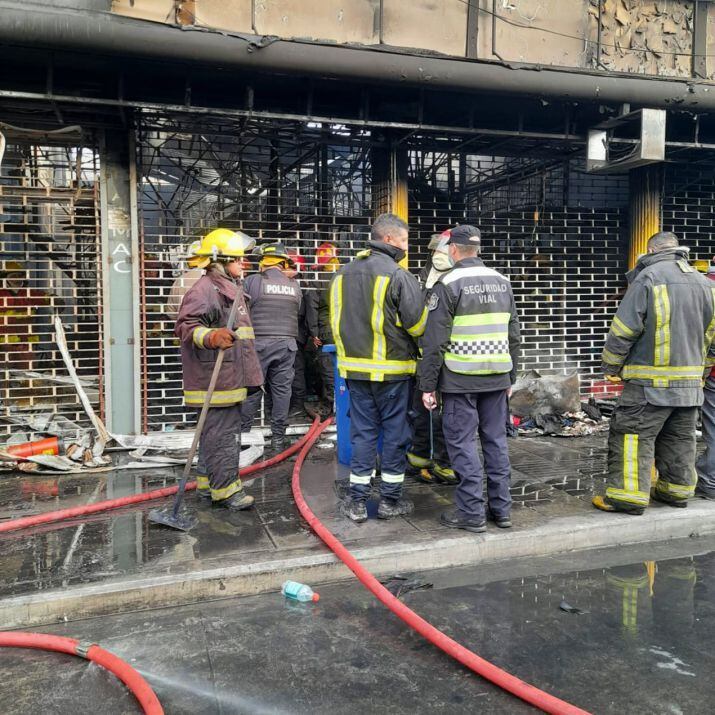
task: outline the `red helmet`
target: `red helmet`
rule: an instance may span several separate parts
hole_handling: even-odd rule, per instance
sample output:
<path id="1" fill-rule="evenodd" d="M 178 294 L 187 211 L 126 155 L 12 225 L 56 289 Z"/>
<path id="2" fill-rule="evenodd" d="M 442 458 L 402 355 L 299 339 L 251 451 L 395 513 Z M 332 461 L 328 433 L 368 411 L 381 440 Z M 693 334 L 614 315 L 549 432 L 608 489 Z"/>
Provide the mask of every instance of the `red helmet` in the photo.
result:
<path id="1" fill-rule="evenodd" d="M 288 251 L 287 254 L 290 262 L 297 272 L 302 272 L 306 267 L 306 263 L 305 258 L 300 255 L 297 251 Z"/>
<path id="2" fill-rule="evenodd" d="M 316 250 L 316 262 L 318 267 L 321 267 L 333 264 L 338 261 L 337 250 L 336 246 L 332 243 L 327 241 L 320 244 Z"/>

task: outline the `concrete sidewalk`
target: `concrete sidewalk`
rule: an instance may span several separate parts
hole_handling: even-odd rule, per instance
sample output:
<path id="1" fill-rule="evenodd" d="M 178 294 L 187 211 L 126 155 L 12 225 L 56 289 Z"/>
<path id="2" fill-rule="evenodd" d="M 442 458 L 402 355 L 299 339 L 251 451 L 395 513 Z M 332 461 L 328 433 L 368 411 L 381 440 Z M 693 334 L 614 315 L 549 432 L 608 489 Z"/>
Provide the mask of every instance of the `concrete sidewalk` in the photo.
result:
<path id="1" fill-rule="evenodd" d="M 246 487 L 258 499 L 255 510 L 229 515 L 198 503 L 197 496 L 188 496 L 189 505 L 199 516 L 199 526 L 189 534 L 150 526 L 146 518 L 149 507 L 98 516 L 86 522 L 2 537 L 0 618 L 7 629 L 91 616 L 277 590 L 286 577 L 315 584 L 352 577 L 348 570 L 308 531 L 292 502 L 289 483 L 291 463 L 275 468 Z M 303 470 L 303 490 L 311 508 L 369 569 L 380 575 L 450 566 L 465 566 L 619 545 L 661 541 L 715 532 L 715 504 L 696 499 L 685 510 L 654 504 L 642 518 L 599 512 L 590 507 L 591 494 L 602 487 L 606 439 L 596 436 L 577 439 L 521 438 L 509 444 L 513 464 L 514 528 L 508 532 L 491 528 L 484 536 L 449 530 L 438 524 L 439 513 L 451 504 L 451 488 L 410 483 L 407 491 L 417 506 L 413 515 L 386 523 L 372 519 L 358 526 L 338 516 L 336 478 L 343 476 L 326 444 L 315 450 Z M 174 478 L 173 472 L 155 475 L 121 472 L 54 485 L 26 476 L 2 479 L 0 490 L 0 515 L 24 515 L 30 509 L 59 508 L 92 499 L 146 490 Z M 40 488 L 51 493 L 48 502 L 38 499 Z"/>

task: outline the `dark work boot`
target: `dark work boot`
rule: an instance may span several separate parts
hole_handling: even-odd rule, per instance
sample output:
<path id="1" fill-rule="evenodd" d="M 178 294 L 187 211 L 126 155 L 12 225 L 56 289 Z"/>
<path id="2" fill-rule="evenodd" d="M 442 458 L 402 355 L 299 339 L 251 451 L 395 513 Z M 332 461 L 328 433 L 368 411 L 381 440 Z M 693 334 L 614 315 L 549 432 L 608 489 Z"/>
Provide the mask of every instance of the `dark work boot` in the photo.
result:
<path id="1" fill-rule="evenodd" d="M 688 504 L 686 499 L 672 499 L 664 495 L 655 488 L 651 489 L 651 499 L 658 502 L 666 504 L 673 507 L 680 508 L 686 508 Z"/>
<path id="2" fill-rule="evenodd" d="M 512 522 L 509 514 L 496 516 L 489 507 L 487 510 L 487 519 L 493 521 L 498 528 L 506 529 L 512 527 Z"/>
<path id="3" fill-rule="evenodd" d="M 449 528 L 462 529 L 475 533 L 483 533 L 487 531 L 486 518 L 479 519 L 464 515 L 456 509 L 442 513 L 440 520 L 441 523 Z"/>
<path id="4" fill-rule="evenodd" d="M 356 523 L 364 523 L 368 518 L 366 503 L 364 500 L 359 500 L 348 498 L 341 503 L 340 508 L 341 514 Z"/>
<path id="5" fill-rule="evenodd" d="M 404 516 L 410 514 L 414 510 L 414 506 L 413 502 L 405 498 L 393 499 L 382 497 L 379 502 L 377 516 L 378 519 L 388 519 L 400 516 Z"/>
<path id="6" fill-rule="evenodd" d="M 699 486 L 695 488 L 694 496 L 707 500 L 715 501 L 715 492 L 712 492 Z"/>
<path id="7" fill-rule="evenodd" d="M 196 492 L 197 495 L 202 501 L 211 502 L 211 494 L 210 489 L 198 489 L 197 487 Z"/>
<path id="8" fill-rule="evenodd" d="M 196 479 L 197 485 L 196 492 L 198 497 L 206 501 L 211 502 L 211 494 L 209 480 L 207 475 L 203 474 L 199 474 Z"/>
<path id="9" fill-rule="evenodd" d="M 284 451 L 288 446 L 288 441 L 285 435 L 273 435 L 271 439 L 270 452 L 272 457 Z"/>
<path id="10" fill-rule="evenodd" d="M 219 507 L 228 509 L 232 511 L 238 511 L 248 509 L 252 507 L 254 503 L 254 498 L 241 489 L 240 491 L 236 492 L 230 497 L 226 499 L 213 501 L 212 504 L 215 507 Z"/>

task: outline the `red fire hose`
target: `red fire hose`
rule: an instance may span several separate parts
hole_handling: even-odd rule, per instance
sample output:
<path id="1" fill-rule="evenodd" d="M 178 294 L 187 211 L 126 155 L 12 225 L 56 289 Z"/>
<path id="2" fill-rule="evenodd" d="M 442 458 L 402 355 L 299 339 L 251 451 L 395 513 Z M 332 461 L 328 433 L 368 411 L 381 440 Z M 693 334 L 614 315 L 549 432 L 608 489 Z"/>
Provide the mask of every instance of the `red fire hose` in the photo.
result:
<path id="1" fill-rule="evenodd" d="M 437 647 L 476 673 L 505 690 L 548 713 L 556 715 L 589 715 L 588 712 L 555 697 L 523 681 L 480 657 L 440 631 L 392 595 L 346 548 L 319 520 L 305 502 L 300 487 L 300 472 L 308 452 L 332 420 L 327 420 L 320 425 L 316 418 L 308 433 L 283 453 L 263 462 L 252 465 L 241 471 L 241 475 L 245 476 L 276 464 L 300 450 L 292 475 L 292 489 L 298 509 L 313 530 L 322 540 L 353 572 L 363 585 L 400 619 Z M 159 715 L 163 713 L 160 703 L 143 678 L 119 658 L 95 645 L 84 646 L 74 639 L 31 633 L 0 632 L 0 646 L 43 648 L 85 657 L 109 669 L 126 684 L 135 695 L 147 714 Z M 127 497 L 15 520 L 0 525 L 0 532 L 7 532 L 122 507 L 172 495 L 178 490 L 173 486 Z M 195 489 L 196 482 L 187 484 L 187 489 Z"/>
<path id="2" fill-rule="evenodd" d="M 312 431 L 295 464 L 292 477 L 292 488 L 297 507 L 303 517 L 318 536 L 354 574 L 371 593 L 404 622 L 437 647 L 476 673 L 505 690 L 548 713 L 556 715 L 589 715 L 586 711 L 551 695 L 523 681 L 480 657 L 440 631 L 409 608 L 385 588 L 320 521 L 308 506 L 302 494 L 300 484 L 300 472 L 307 453 L 332 420 L 325 420 L 318 429 Z"/>
<path id="3" fill-rule="evenodd" d="M 31 648 L 59 652 L 77 656 L 93 662 L 110 671 L 122 681 L 138 701 L 146 715 L 163 715 L 164 711 L 157 697 L 145 679 L 133 668 L 115 655 L 94 644 L 81 642 L 75 639 L 39 633 L 19 632 L 0 632 L 0 647 Z"/>
<path id="4" fill-rule="evenodd" d="M 147 715 L 163 715 L 164 711 L 157 697 L 146 681 L 133 668 L 113 654 L 94 644 L 83 644 L 75 639 L 44 634 L 20 632 L 0 632 L 0 647 L 10 647 L 33 648 L 61 652 L 85 658 L 98 664 L 115 674 L 129 689 L 135 696 Z M 91 505 L 61 510 L 15 520 L 0 525 L 0 532 L 10 532 L 43 524 L 52 523 L 152 500 L 173 495 L 178 490 L 177 485 L 122 498 L 100 502 Z M 303 448 L 320 427 L 317 417 L 307 434 L 283 452 L 267 460 L 249 466 L 239 472 L 243 477 L 278 464 Z M 186 489 L 195 489 L 197 482 L 191 482 L 186 485 Z"/>
<path id="5" fill-rule="evenodd" d="M 77 507 L 54 511 L 8 521 L 0 525 L 0 533 L 16 531 L 40 525 L 62 521 L 137 504 L 174 495 L 178 489 L 178 485 L 171 486 L 115 499 L 103 501 Z M 296 453 L 307 443 L 313 433 L 319 426 L 319 420 L 316 418 L 307 434 L 283 452 L 269 459 L 249 466 L 240 471 L 240 475 L 244 477 L 275 465 Z M 185 490 L 192 490 L 196 488 L 196 482 L 188 482 Z"/>

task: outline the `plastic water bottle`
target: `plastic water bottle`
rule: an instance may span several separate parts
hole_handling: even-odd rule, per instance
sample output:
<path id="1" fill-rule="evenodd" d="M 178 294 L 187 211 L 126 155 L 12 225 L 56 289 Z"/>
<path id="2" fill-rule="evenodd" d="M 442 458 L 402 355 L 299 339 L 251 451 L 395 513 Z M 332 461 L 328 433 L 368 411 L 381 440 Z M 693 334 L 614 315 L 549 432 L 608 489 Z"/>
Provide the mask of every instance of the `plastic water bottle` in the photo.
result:
<path id="1" fill-rule="evenodd" d="M 310 586 L 293 581 L 288 580 L 283 583 L 281 591 L 284 596 L 290 599 L 302 602 L 316 602 L 320 599 L 319 594 L 314 592 Z"/>

